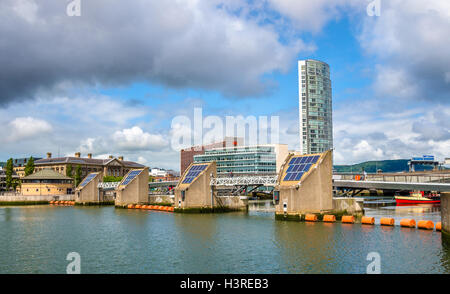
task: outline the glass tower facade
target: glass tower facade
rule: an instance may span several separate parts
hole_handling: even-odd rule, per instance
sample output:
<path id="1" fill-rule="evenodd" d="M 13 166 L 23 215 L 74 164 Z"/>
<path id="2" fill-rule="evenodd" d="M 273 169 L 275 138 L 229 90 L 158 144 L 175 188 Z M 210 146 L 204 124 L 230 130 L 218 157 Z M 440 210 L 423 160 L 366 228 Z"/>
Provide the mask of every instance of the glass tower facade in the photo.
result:
<path id="1" fill-rule="evenodd" d="M 333 148 L 332 115 L 332 94 L 329 65 L 320 61 L 307 59 L 298 61 L 299 89 L 300 147 L 302 154 L 321 153 Z"/>
<path id="2" fill-rule="evenodd" d="M 231 173 L 236 175 L 249 174 L 277 174 L 277 155 L 274 146 L 253 146 L 251 147 L 243 147 L 223 148 L 208 150 L 207 149 L 203 155 L 194 155 L 194 162 L 197 163 L 216 161 L 217 165 L 217 174 L 222 175 Z"/>

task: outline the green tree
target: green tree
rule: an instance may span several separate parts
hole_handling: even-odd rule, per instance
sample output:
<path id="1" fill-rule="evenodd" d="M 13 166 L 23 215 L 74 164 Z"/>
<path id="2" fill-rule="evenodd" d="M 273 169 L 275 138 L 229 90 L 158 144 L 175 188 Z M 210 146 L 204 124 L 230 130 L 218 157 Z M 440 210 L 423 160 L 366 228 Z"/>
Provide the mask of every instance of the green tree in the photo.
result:
<path id="1" fill-rule="evenodd" d="M 35 165 L 34 166 L 34 161 L 33 157 L 30 157 L 26 165 L 24 170 L 25 172 L 25 176 L 26 176 L 30 175 L 34 173 Z"/>
<path id="2" fill-rule="evenodd" d="M 19 179 L 13 179 L 12 182 L 12 187 L 15 192 L 17 188 L 17 187 L 22 185 L 21 184 L 21 183 Z"/>
<path id="3" fill-rule="evenodd" d="M 124 178 L 122 177 L 106 176 L 105 176 L 103 178 L 103 182 L 119 182 Z"/>
<path id="4" fill-rule="evenodd" d="M 73 174 L 73 168 L 71 164 L 69 164 L 66 169 L 66 176 L 71 177 L 73 177 L 72 172 Z"/>
<path id="5" fill-rule="evenodd" d="M 13 177 L 12 179 L 13 171 L 13 159 L 11 158 L 9 159 L 8 160 L 6 166 L 5 174 L 6 176 L 5 183 L 6 181 L 6 188 L 9 189 L 12 187 L 13 187 Z"/>
<path id="6" fill-rule="evenodd" d="M 82 179 L 81 180 L 82 174 L 82 170 L 80 165 L 77 165 L 75 176 L 75 185 L 76 187 L 80 184 Z"/>

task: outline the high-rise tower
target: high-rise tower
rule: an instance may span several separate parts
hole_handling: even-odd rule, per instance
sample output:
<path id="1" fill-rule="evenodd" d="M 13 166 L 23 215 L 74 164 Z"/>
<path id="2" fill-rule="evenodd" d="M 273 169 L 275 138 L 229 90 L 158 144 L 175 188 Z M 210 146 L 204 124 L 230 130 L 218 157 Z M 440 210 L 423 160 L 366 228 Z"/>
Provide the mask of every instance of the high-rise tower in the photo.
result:
<path id="1" fill-rule="evenodd" d="M 300 145 L 300 151 L 304 154 L 319 153 L 333 148 L 332 113 L 332 94 L 329 65 L 323 62 L 315 60 L 307 59 L 298 61 L 299 91 Z"/>

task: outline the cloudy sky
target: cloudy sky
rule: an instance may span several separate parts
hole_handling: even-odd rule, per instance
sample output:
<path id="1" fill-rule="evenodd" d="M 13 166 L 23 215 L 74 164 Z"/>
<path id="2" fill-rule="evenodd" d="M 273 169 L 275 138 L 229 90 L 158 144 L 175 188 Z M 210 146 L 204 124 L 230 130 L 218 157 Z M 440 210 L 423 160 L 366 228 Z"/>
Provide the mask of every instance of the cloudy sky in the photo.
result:
<path id="1" fill-rule="evenodd" d="M 201 107 L 203 116 L 217 116 L 225 121 L 225 116 L 278 116 L 280 120 L 280 142 L 289 144 L 290 149 L 299 149 L 298 116 L 297 60 L 311 58 L 327 62 L 331 68 L 335 154 L 335 164 L 348 164 L 367 160 L 408 158 L 414 155 L 435 154 L 440 160 L 450 155 L 450 0 L 379 0 L 380 15 L 367 15 L 368 0 L 247 0 L 199 0 L 161 1 L 81 0 L 81 16 L 67 16 L 68 0 L 0 0 L 0 162 L 10 157 L 45 156 L 46 151 L 58 155 L 70 155 L 78 151 L 100 157 L 112 154 L 152 166 L 179 169 L 179 154 L 171 142 L 175 133 L 172 123 L 174 117 L 182 115 L 192 118 L 195 107 Z"/>

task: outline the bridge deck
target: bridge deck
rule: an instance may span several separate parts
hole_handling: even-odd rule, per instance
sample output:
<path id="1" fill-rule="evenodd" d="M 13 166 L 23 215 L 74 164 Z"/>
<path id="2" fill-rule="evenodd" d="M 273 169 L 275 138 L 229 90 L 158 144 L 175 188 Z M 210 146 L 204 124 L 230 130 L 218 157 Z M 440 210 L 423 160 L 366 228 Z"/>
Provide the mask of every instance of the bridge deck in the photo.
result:
<path id="1" fill-rule="evenodd" d="M 336 188 L 366 189 L 387 190 L 418 190 L 429 191 L 450 192 L 450 184 L 446 183 L 424 183 L 402 182 L 394 182 L 372 181 L 365 181 L 343 180 L 334 180 L 332 185 Z"/>

